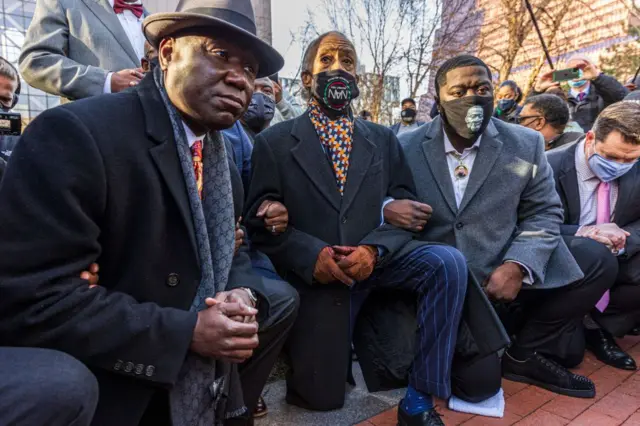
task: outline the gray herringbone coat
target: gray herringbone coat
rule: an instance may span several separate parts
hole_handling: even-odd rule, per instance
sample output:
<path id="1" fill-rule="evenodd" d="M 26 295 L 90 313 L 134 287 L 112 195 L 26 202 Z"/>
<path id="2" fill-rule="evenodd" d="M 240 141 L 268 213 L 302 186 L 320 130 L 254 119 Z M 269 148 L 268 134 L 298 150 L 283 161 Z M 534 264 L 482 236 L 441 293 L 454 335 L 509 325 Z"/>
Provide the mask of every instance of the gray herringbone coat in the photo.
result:
<path id="1" fill-rule="evenodd" d="M 562 206 L 555 187 L 552 171 L 545 156 L 543 139 L 538 133 L 520 126 L 505 123 L 493 118 L 483 134 L 477 155 L 460 208 L 456 206 L 454 191 L 444 151 L 444 133 L 442 119 L 438 116 L 434 121 L 410 133 L 401 136 L 400 140 L 416 183 L 418 200 L 433 206 L 433 216 L 420 237 L 425 240 L 442 242 L 456 247 L 466 256 L 470 268 L 481 282 L 497 267 L 507 260 L 518 261 L 531 269 L 535 280 L 533 286 L 523 288 L 555 288 L 564 286 L 582 278 L 583 274 L 560 236 L 560 225 L 563 220 Z"/>

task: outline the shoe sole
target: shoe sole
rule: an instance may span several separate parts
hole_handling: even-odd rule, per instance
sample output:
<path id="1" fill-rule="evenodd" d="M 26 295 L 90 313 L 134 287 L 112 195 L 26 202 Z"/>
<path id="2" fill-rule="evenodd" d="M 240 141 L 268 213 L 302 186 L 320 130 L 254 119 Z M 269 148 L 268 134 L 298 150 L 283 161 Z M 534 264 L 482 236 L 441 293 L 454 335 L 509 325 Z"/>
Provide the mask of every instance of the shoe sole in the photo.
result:
<path id="1" fill-rule="evenodd" d="M 253 416 L 254 419 L 261 418 L 267 415 L 268 414 L 268 410 L 264 410 L 257 413 L 254 413 Z"/>
<path id="2" fill-rule="evenodd" d="M 524 383 L 534 385 L 558 394 L 572 397 L 589 399 L 595 397 L 595 390 L 577 390 L 564 388 L 550 384 L 538 381 L 527 377 L 514 374 L 510 373 L 506 373 L 502 375 L 505 378 L 512 381 Z"/>

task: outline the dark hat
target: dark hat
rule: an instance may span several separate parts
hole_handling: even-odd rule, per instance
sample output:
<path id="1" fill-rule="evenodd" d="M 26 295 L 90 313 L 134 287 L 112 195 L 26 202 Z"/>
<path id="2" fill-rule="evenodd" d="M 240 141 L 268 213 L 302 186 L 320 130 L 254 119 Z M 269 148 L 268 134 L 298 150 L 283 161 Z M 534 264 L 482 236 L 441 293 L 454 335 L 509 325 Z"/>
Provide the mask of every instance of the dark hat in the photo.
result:
<path id="1" fill-rule="evenodd" d="M 143 22 L 143 31 L 147 39 L 156 49 L 163 38 L 182 30 L 193 28 L 214 28 L 221 29 L 233 40 L 237 40 L 253 52 L 259 63 L 258 77 L 263 77 L 271 75 L 279 71 L 284 66 L 284 58 L 271 46 L 257 37 L 255 19 L 252 5 L 250 0 L 180 0 L 175 13 L 159 13 L 148 16 Z"/>

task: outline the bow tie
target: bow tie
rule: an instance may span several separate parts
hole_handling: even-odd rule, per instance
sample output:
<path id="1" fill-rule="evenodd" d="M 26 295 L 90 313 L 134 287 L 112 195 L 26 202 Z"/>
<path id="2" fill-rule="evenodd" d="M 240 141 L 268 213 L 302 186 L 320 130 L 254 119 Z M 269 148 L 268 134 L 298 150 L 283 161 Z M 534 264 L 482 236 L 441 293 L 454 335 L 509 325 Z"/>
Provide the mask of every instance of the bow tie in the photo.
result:
<path id="1" fill-rule="evenodd" d="M 116 14 L 123 13 L 124 10 L 129 10 L 139 19 L 143 14 L 143 8 L 142 4 L 138 2 L 136 3 L 130 3 L 123 0 L 115 0 L 113 8 Z"/>

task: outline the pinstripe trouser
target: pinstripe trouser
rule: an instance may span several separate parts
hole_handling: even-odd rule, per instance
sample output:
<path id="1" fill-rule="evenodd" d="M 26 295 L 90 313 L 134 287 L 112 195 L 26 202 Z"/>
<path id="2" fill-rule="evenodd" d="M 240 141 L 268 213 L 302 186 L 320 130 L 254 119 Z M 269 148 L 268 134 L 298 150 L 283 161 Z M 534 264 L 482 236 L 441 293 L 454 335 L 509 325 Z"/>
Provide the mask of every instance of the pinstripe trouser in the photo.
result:
<path id="1" fill-rule="evenodd" d="M 425 244 L 405 256 L 392 260 L 381 268 L 377 268 L 369 279 L 356 284 L 352 290 L 357 292 L 380 288 L 395 289 L 415 292 L 418 298 L 418 330 L 416 351 L 409 377 L 409 384 L 421 392 L 447 399 L 451 394 L 451 368 L 460 318 L 467 286 L 467 265 L 464 256 L 455 248 L 444 245 L 429 245 Z"/>

